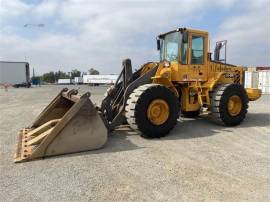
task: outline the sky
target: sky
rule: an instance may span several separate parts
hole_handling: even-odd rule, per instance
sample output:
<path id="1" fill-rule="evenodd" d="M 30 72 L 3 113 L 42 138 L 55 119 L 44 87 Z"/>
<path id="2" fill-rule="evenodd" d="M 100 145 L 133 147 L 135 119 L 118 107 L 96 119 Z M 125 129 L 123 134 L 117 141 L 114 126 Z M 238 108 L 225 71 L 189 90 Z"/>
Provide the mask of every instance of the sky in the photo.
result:
<path id="1" fill-rule="evenodd" d="M 211 48 L 211 52 L 216 41 L 228 39 L 227 52 L 227 61 L 232 64 L 248 66 L 270 66 L 270 0 L 145 0 L 0 0 L 0 60 L 9 61 L 29 61 L 30 67 L 35 68 L 36 74 L 41 74 L 45 72 L 62 70 L 67 72 L 76 68 L 84 72 L 91 68 L 97 68 L 101 74 L 118 74 L 122 68 L 121 63 L 124 58 L 131 58 L 134 69 L 147 62 L 159 60 L 159 55 L 156 49 L 156 35 L 181 27 L 184 27 L 209 31 Z M 24 27 L 25 23 L 33 25 Z M 37 24 L 44 24 L 44 26 L 34 26 Z"/>

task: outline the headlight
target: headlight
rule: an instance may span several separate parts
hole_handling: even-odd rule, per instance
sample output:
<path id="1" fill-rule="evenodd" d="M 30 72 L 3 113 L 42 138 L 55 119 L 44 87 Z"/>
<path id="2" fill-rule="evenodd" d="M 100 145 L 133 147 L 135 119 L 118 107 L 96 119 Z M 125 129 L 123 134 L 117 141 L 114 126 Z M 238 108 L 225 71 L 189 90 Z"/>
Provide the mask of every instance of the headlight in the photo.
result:
<path id="1" fill-rule="evenodd" d="M 170 62 L 166 61 L 164 63 L 164 67 L 170 67 Z"/>

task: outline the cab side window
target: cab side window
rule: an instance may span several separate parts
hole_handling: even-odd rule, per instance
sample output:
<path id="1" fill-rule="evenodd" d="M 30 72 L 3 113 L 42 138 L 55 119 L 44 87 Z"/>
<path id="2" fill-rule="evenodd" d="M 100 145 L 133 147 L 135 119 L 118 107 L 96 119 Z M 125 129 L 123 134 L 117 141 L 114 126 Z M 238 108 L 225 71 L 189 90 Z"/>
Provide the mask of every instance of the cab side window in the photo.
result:
<path id="1" fill-rule="evenodd" d="M 187 56 L 188 42 L 182 42 L 181 53 L 181 60 L 182 64 L 187 64 Z"/>
<path id="2" fill-rule="evenodd" d="M 200 36 L 192 36 L 192 42 L 191 59 L 191 64 L 203 64 L 204 60 L 203 62 L 204 54 L 203 50 L 204 44 L 204 37 Z"/>

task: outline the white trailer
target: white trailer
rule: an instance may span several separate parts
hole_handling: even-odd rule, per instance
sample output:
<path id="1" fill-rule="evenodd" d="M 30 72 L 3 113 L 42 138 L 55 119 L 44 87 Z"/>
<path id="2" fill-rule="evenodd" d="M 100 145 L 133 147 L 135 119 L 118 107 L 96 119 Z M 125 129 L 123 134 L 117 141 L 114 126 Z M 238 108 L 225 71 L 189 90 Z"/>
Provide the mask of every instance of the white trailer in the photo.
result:
<path id="1" fill-rule="evenodd" d="M 83 82 L 83 77 L 74 77 L 74 83 L 77 84 L 82 84 Z"/>
<path id="2" fill-rule="evenodd" d="M 259 72 L 255 71 L 245 71 L 245 88 L 258 88 L 259 78 Z"/>
<path id="3" fill-rule="evenodd" d="M 71 84 L 71 79 L 58 79 L 58 82 L 56 82 L 60 85 Z"/>
<path id="4" fill-rule="evenodd" d="M 116 81 L 118 77 L 118 75 L 83 75 L 83 83 L 88 84 L 114 84 Z"/>
<path id="5" fill-rule="evenodd" d="M 268 70 L 264 71 L 259 71 L 259 89 L 261 89 L 263 94 L 270 94 L 270 71 L 266 71 Z"/>
<path id="6" fill-rule="evenodd" d="M 12 85 L 15 87 L 29 87 L 31 86 L 30 77 L 30 72 L 29 63 L 27 62 L 18 62 L 4 61 L 0 61 L 0 84 L 7 84 Z"/>

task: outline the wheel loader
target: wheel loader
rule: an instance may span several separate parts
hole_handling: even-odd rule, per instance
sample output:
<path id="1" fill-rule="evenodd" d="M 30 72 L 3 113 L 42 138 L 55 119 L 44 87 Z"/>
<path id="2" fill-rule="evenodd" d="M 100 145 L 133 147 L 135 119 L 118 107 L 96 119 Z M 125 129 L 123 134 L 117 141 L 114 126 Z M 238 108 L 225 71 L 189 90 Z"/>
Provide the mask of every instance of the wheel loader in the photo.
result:
<path id="1" fill-rule="evenodd" d="M 78 97 L 78 90 L 63 89 L 30 126 L 19 131 L 17 149 L 15 156 L 15 162 L 22 162 L 45 157 L 99 149 L 106 144 L 109 133 L 119 126 L 128 123 L 131 128 L 137 131 L 145 138 L 157 138 L 165 136 L 174 128 L 180 115 L 190 117 L 195 117 L 206 113 L 214 122 L 227 126 L 236 126 L 244 120 L 248 109 L 248 102 L 256 100 L 261 96 L 261 90 L 252 88 L 244 88 L 245 71 L 244 67 L 228 64 L 220 58 L 220 52 L 225 43 L 218 42 L 216 46 L 213 60 L 209 48 L 208 32 L 204 31 L 181 28 L 157 36 L 157 48 L 160 54 L 160 62 L 149 62 L 143 65 L 136 71 L 132 72 L 131 60 L 126 58 L 123 62 L 123 68 L 115 84 L 108 89 L 100 106 L 93 105 L 88 92 Z"/>

